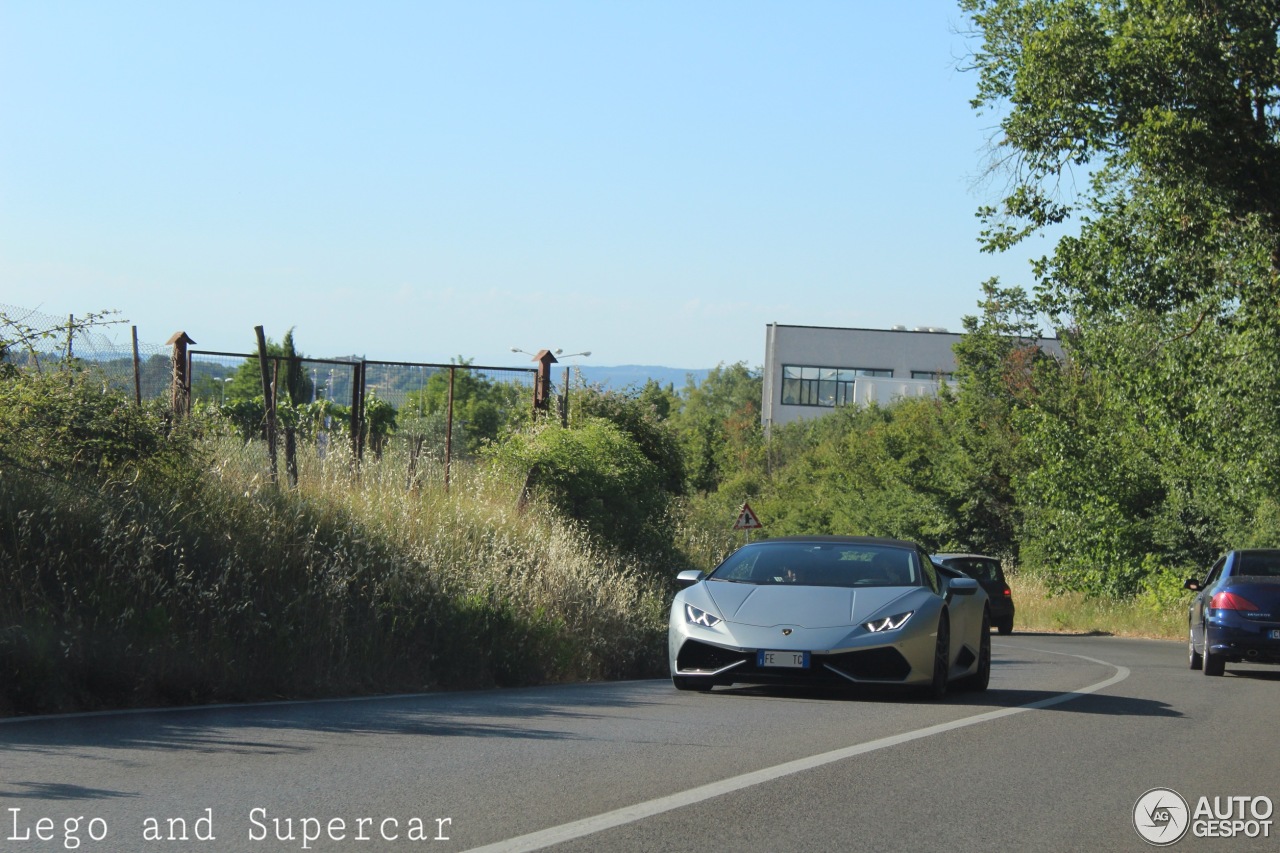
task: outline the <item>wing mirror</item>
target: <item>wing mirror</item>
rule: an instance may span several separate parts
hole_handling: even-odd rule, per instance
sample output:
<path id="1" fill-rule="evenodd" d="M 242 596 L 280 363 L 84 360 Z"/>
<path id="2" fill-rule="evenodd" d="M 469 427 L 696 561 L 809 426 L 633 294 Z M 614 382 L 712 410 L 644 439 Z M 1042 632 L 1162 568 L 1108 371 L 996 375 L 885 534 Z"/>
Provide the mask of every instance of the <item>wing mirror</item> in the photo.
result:
<path id="1" fill-rule="evenodd" d="M 1184 589 L 1198 592 L 1204 588 L 1200 581 L 1196 578 L 1188 578 L 1184 584 Z"/>
<path id="2" fill-rule="evenodd" d="M 704 575 L 701 571 L 689 569 L 679 572 L 676 578 L 677 586 L 682 589 L 691 586 L 703 579 Z"/>
<path id="3" fill-rule="evenodd" d="M 966 577 L 961 578 L 957 577 L 950 580 L 947 586 L 948 592 L 958 595 L 974 595 L 980 586 L 975 579 Z"/>

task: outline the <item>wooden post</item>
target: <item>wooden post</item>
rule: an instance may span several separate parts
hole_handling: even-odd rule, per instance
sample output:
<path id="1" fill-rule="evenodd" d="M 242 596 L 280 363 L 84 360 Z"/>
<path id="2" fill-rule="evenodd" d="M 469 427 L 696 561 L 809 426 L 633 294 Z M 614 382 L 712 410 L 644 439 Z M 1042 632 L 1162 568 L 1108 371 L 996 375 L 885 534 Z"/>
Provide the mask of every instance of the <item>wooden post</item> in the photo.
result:
<path id="1" fill-rule="evenodd" d="M 539 412 L 546 413 L 549 407 L 550 387 L 550 366 L 558 361 L 554 354 L 549 350 L 543 348 L 533 359 L 538 365 L 535 382 L 534 399 L 535 418 Z"/>
<path id="2" fill-rule="evenodd" d="M 269 359 L 263 326 L 255 326 L 255 332 L 257 339 L 260 370 L 264 398 L 265 434 L 270 462 L 271 480 L 273 484 L 278 482 L 278 466 L 276 450 L 274 382 L 269 364 Z"/>
<path id="3" fill-rule="evenodd" d="M 171 364 L 171 407 L 176 417 L 182 417 L 189 411 L 190 397 L 189 366 L 188 347 L 197 343 L 182 330 L 173 334 L 166 343 L 172 347 Z"/>

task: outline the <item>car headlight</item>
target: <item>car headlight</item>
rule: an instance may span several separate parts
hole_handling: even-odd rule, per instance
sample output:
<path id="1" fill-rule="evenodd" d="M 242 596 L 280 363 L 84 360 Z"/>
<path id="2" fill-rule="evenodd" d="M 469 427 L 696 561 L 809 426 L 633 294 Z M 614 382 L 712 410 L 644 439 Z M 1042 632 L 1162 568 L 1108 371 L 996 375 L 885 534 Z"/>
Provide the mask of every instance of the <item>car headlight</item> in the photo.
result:
<path id="1" fill-rule="evenodd" d="M 685 604 L 685 610 L 686 620 L 690 623 L 706 627 L 713 627 L 723 621 L 721 618 L 691 605 Z"/>
<path id="2" fill-rule="evenodd" d="M 904 626 L 913 614 L 913 611 L 906 612 L 887 617 L 877 619 L 867 622 L 863 626 L 870 632 L 875 633 L 896 630 Z"/>

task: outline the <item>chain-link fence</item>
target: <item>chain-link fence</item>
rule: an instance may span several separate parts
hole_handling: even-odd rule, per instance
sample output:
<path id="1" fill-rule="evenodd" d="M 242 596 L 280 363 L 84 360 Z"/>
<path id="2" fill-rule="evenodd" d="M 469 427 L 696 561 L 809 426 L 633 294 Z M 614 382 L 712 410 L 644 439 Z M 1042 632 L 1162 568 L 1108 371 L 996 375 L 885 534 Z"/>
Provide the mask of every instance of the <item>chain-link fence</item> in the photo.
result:
<path id="1" fill-rule="evenodd" d="M 196 414 L 216 410 L 232 428 L 242 445 L 233 457 L 248 475 L 284 476 L 292 483 L 312 470 L 322 473 L 326 467 L 346 468 L 371 456 L 404 475 L 407 484 L 438 475 L 447 485 L 452 461 L 474 455 L 484 443 L 527 421 L 532 416 L 538 370 L 521 368 L 268 356 L 264 361 L 255 354 L 191 350 L 188 354 L 189 409 Z M 274 400 L 274 411 L 268 411 L 267 400 Z"/>
<path id="2" fill-rule="evenodd" d="M 370 456 L 388 462 L 388 469 L 402 471 L 409 484 L 427 477 L 440 477 L 447 485 L 452 461 L 475 455 L 484 444 L 531 418 L 539 383 L 538 369 L 343 359 L 325 359 L 185 349 L 190 339 L 176 333 L 166 345 L 140 344 L 135 326 L 123 347 L 106 333 L 125 324 L 104 313 L 59 317 L 0 304 L 0 360 L 29 371 L 57 370 L 71 364 L 100 378 L 104 389 L 120 392 L 137 400 L 167 400 L 180 412 L 213 417 L 226 428 L 226 452 L 219 454 L 220 463 L 240 466 L 243 477 L 287 477 L 292 484 L 309 468 L 347 471 Z M 543 379 L 543 394 L 551 389 L 550 376 Z"/>
<path id="3" fill-rule="evenodd" d="M 122 344 L 107 334 L 108 330 L 123 331 L 124 321 L 111 320 L 111 313 L 57 316 L 0 304 L 0 361 L 9 363 L 22 370 L 41 371 L 58 369 L 69 364 L 100 378 L 104 388 L 124 393 L 138 401 L 167 397 L 171 386 L 170 350 L 162 345 L 139 343 L 136 327 L 132 327 L 129 341 Z"/>

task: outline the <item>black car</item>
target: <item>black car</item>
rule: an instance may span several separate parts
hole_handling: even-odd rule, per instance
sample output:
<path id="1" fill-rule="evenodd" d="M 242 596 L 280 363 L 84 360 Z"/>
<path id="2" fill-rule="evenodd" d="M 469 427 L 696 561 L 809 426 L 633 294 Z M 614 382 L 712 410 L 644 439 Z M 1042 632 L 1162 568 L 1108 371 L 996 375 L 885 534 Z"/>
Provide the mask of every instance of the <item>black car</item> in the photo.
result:
<path id="1" fill-rule="evenodd" d="M 1010 588 L 1005 579 L 1000 560 L 994 557 L 976 554 L 949 553 L 934 554 L 930 558 L 937 564 L 961 571 L 968 576 L 976 579 L 988 594 L 992 623 L 1002 635 L 1010 634 L 1013 630 L 1015 610 Z"/>
<path id="2" fill-rule="evenodd" d="M 1188 620 L 1189 668 L 1202 671 L 1206 676 L 1222 676 L 1226 663 L 1280 664 L 1280 549 L 1232 550 L 1217 561 L 1203 580 L 1191 577 L 1183 586 L 1197 593 L 1190 606 Z"/>

